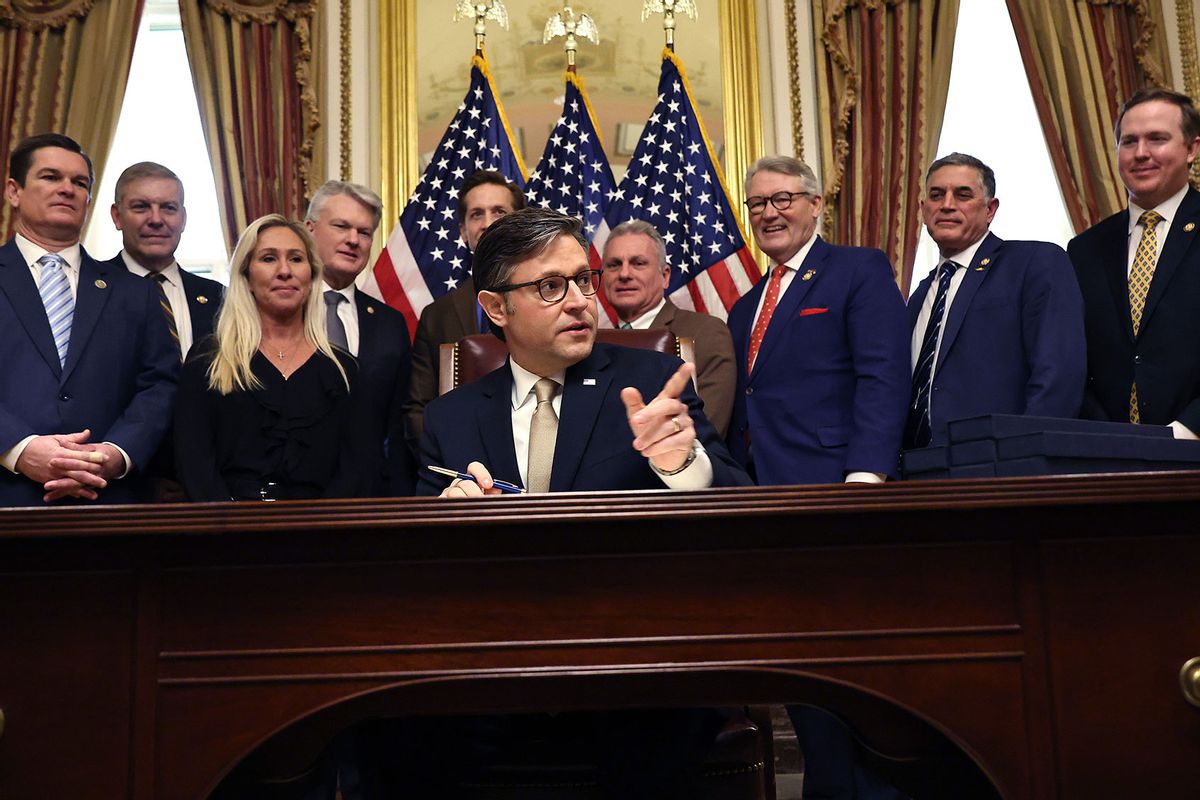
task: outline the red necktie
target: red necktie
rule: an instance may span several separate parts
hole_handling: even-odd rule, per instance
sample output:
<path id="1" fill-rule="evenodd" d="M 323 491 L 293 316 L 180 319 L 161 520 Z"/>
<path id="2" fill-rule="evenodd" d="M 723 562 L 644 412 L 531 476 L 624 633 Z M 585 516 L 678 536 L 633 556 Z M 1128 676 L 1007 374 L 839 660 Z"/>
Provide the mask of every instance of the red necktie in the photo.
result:
<path id="1" fill-rule="evenodd" d="M 772 272 L 761 311 L 753 329 L 749 345 L 747 364 L 747 373 L 752 372 L 754 364 L 772 315 L 779 299 L 782 278 L 788 266 L 781 264 L 776 266 Z"/>

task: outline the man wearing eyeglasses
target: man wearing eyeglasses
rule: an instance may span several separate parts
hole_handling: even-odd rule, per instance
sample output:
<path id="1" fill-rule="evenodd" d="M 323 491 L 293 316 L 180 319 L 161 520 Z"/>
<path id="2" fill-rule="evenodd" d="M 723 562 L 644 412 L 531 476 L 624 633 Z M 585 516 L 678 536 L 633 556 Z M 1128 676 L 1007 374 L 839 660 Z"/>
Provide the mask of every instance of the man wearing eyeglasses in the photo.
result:
<path id="1" fill-rule="evenodd" d="M 830 245 L 814 233 L 823 207 L 820 188 L 812 169 L 796 159 L 779 156 L 761 159 L 747 171 L 746 194 L 755 240 L 771 260 L 770 274 L 733 306 L 728 319 L 738 363 L 738 380 L 729 440 L 731 453 L 764 485 L 846 482 L 879 482 L 895 476 L 910 384 L 905 307 L 886 256 L 880 250 Z"/>
<path id="2" fill-rule="evenodd" d="M 664 294 L 669 289 L 671 268 L 666 259 L 665 243 L 656 228 L 645 220 L 630 220 L 613 227 L 604 243 L 602 283 L 605 295 L 621 321 L 619 327 L 635 329 L 667 328 L 677 335 L 693 339 L 697 369 L 696 384 L 707 417 L 723 438 L 727 433 L 736 377 L 732 342 L 727 325 L 716 316 L 680 309 Z"/>
<path id="3" fill-rule="evenodd" d="M 467 471 L 475 480 L 454 479 L 450 484 L 422 469 L 418 493 L 457 497 L 499 493 L 492 476 L 534 491 L 687 488 L 749 484 L 748 476 L 736 466 L 705 416 L 690 381 L 694 369 L 665 354 L 595 343 L 599 272 L 591 269 L 579 220 L 546 209 L 524 209 L 495 221 L 477 244 L 472 270 L 479 300 L 497 336 L 506 341 L 511 356 L 507 365 L 428 404 L 420 463 Z"/>

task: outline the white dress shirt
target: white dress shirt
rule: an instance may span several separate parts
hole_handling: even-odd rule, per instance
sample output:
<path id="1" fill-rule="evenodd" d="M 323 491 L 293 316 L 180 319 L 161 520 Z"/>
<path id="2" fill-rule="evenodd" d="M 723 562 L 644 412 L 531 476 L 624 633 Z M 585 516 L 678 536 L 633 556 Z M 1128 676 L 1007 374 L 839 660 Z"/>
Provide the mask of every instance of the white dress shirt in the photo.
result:
<path id="1" fill-rule="evenodd" d="M 513 378 L 511 399 L 513 440 L 522 486 L 526 485 L 528 476 L 528 461 L 529 433 L 537 403 L 533 386 L 543 377 L 548 377 L 560 387 L 552 400 L 554 413 L 561 421 L 562 386 L 565 380 L 565 371 L 546 376 L 540 376 L 525 369 L 510 357 L 509 363 Z M 698 450 L 695 460 L 679 473 L 672 475 L 656 474 L 667 488 L 686 490 L 701 489 L 711 487 L 713 475 L 711 461 L 697 440 Z M 496 479 L 511 480 L 506 476 L 492 475 Z"/>
<path id="2" fill-rule="evenodd" d="M 978 249 L 987 233 L 963 251 L 942 258 L 938 263 L 937 270 L 947 261 L 952 261 L 959 265 L 952 276 L 950 285 L 947 291 L 941 329 L 939 330 L 932 369 L 936 370 L 942 340 L 953 301 L 969 267 L 973 260 Z M 911 371 L 915 372 L 917 362 L 936 298 L 938 283 L 936 269 L 925 297 L 915 325 L 911 341 Z M 931 370 L 931 376 L 936 373 Z"/>
<path id="3" fill-rule="evenodd" d="M 637 330 L 649 329 L 653 321 L 664 306 L 666 301 L 665 296 L 662 300 L 647 312 L 641 315 L 630 323 L 631 328 Z"/>
<path id="4" fill-rule="evenodd" d="M 162 283 L 163 289 L 172 309 L 181 352 L 181 359 L 185 359 L 194 341 L 193 330 L 190 317 L 190 311 L 178 263 L 173 262 L 160 272 L 166 278 Z M 129 272 L 138 277 L 146 278 L 151 275 L 151 271 L 141 266 L 127 251 L 122 250 L 120 254 Z"/>

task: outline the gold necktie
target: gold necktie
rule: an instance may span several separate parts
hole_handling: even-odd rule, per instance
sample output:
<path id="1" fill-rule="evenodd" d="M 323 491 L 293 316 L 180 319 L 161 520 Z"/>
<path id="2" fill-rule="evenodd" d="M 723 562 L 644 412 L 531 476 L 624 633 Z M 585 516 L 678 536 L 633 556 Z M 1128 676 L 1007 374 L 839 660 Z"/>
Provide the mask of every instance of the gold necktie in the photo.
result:
<path id="1" fill-rule="evenodd" d="M 1143 230 L 1135 254 L 1129 277 L 1128 286 L 1133 335 L 1138 336 L 1146 299 L 1156 266 L 1157 248 L 1157 239 L 1156 226 L 1164 217 L 1155 211 L 1144 211 L 1138 220 Z M 1136 381 L 1131 386 L 1129 412 L 1129 420 L 1133 423 L 1140 423 Z"/>
<path id="2" fill-rule="evenodd" d="M 558 423 L 558 419 L 554 411 L 552 401 L 559 385 L 549 378 L 540 378 L 534 386 L 537 405 L 531 421 L 529 438 L 526 488 L 528 492 L 548 492 L 556 442 Z"/>

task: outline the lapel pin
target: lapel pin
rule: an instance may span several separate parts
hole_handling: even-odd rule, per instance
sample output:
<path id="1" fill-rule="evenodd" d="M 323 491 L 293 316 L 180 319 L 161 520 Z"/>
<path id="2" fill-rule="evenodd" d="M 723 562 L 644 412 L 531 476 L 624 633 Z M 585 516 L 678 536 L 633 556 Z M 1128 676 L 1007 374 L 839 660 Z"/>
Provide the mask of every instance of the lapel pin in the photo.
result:
<path id="1" fill-rule="evenodd" d="M 814 276 L 816 271 L 813 269 L 809 269 L 802 275 L 801 279 L 804 281 L 808 281 Z"/>
<path id="2" fill-rule="evenodd" d="M 985 257 L 980 261 L 980 265 L 981 267 L 985 267 L 990 264 L 991 260 L 989 257 Z"/>
<path id="3" fill-rule="evenodd" d="M 368 306 L 367 310 L 368 314 L 374 314 L 376 309 L 372 306 Z"/>
<path id="4" fill-rule="evenodd" d="M 1189 233 L 1193 231 L 1196 226 L 1194 222 L 1188 222 L 1184 227 L 1184 231 Z"/>
<path id="5" fill-rule="evenodd" d="M 206 304 L 209 302 L 207 297 L 203 295 L 199 295 L 196 299 L 199 304 Z"/>
<path id="6" fill-rule="evenodd" d="M 596 386 L 596 379 L 592 378 L 584 378 L 582 382 L 583 386 Z"/>
<path id="7" fill-rule="evenodd" d="M 103 279 L 98 279 L 94 281 L 94 286 L 98 289 L 103 289 L 107 288 L 107 284 Z"/>

